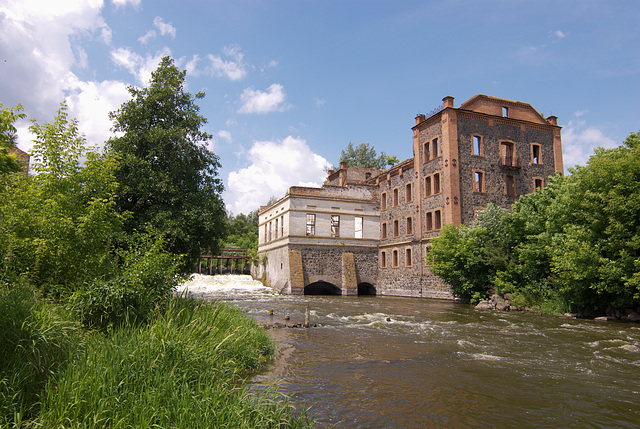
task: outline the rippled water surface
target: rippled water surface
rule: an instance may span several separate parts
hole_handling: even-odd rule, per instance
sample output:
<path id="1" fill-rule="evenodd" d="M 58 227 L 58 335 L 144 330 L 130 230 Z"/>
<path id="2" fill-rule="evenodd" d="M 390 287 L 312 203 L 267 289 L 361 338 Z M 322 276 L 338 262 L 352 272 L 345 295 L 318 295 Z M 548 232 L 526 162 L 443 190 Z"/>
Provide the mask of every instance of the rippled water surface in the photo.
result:
<path id="1" fill-rule="evenodd" d="M 193 294 L 207 299 L 232 301 L 261 323 L 302 323 L 308 306 L 313 327 L 309 329 L 273 329 L 269 331 L 278 343 L 277 357 L 271 366 L 254 380 L 258 384 L 277 384 L 323 426 L 356 428 L 489 427 L 514 427 L 636 428 L 640 426 L 640 325 L 634 324 L 577 320 L 515 312 L 480 312 L 469 306 L 445 301 L 387 297 L 281 296 L 247 276 L 198 276 L 184 286 Z"/>

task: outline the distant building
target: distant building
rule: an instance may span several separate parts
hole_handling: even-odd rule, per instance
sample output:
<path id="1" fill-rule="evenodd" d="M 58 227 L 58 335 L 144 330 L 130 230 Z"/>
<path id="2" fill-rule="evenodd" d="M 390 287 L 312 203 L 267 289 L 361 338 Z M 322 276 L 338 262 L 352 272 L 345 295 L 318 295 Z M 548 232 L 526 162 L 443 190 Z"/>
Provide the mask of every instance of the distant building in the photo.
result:
<path id="1" fill-rule="evenodd" d="M 491 203 L 508 208 L 519 196 L 544 187 L 549 176 L 563 173 L 561 135 L 556 116 L 545 118 L 527 103 L 477 95 L 455 109 L 453 97 L 444 97 L 442 107 L 429 116 L 417 115 L 413 129 L 413 157 L 385 171 L 341 167 L 337 172 L 331 171 L 324 188 L 291 187 L 286 196 L 269 207 L 261 207 L 259 218 L 260 229 L 259 254 L 266 255 L 268 261 L 258 274 L 264 275 L 269 284 L 285 293 L 319 293 L 354 294 L 358 293 L 439 298 L 452 298 L 451 289 L 430 271 L 427 256 L 430 242 L 445 224 L 470 224 L 478 210 Z"/>
<path id="2" fill-rule="evenodd" d="M 28 173 L 30 157 L 27 153 L 16 147 L 8 147 L 7 151 L 16 155 L 17 161 L 20 166 L 25 174 Z"/>

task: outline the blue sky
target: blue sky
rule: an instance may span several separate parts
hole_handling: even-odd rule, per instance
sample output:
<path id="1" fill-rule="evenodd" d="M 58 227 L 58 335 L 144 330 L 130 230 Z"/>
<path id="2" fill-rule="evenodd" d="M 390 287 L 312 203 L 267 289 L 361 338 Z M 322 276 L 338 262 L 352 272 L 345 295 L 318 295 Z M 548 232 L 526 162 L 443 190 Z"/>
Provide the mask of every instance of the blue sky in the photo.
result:
<path id="1" fill-rule="evenodd" d="M 455 107 L 478 93 L 527 102 L 544 115 L 556 115 L 562 128 L 565 165 L 585 164 L 596 146 L 614 147 L 640 128 L 640 3 L 636 0 L 496 0 L 382 1 L 330 0 L 319 1 L 287 0 L 222 1 L 208 0 L 0 0 L 0 101 L 6 106 L 22 103 L 28 116 L 40 122 L 51 121 L 59 104 L 65 97 L 89 143 L 99 146 L 112 135 L 107 114 L 128 99 L 127 85 L 144 86 L 163 55 L 171 55 L 181 69 L 186 69 L 188 91 L 208 94 L 199 104 L 213 138 L 207 145 L 221 157 L 225 204 L 234 214 L 250 212 L 274 196 L 281 197 L 291 185 L 320 185 L 325 177 L 324 168 L 337 160 L 346 143 L 368 142 L 378 150 L 403 160 L 412 157 L 411 129 L 416 114 L 430 112 L 448 95 L 455 97 Z M 29 151 L 31 140 L 26 122 L 19 124 L 19 147 Z"/>

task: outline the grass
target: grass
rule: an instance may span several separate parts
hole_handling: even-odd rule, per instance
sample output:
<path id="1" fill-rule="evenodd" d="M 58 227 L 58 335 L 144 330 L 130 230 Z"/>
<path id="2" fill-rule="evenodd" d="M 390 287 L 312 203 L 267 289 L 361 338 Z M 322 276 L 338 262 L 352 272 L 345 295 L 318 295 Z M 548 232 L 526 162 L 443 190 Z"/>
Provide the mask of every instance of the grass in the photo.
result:
<path id="1" fill-rule="evenodd" d="M 216 428 L 294 428 L 312 426 L 306 416 L 295 412 L 285 397 L 272 390 L 258 394 L 247 390 L 244 379 L 268 362 L 273 353 L 274 345 L 262 328 L 237 308 L 226 304 L 205 304 L 182 298 L 175 298 L 147 324 L 130 325 L 106 331 L 85 332 L 68 312 L 56 305 L 35 302 L 28 290 L 2 289 L 0 300 L 1 357 L 0 368 L 0 428 L 18 427 L 69 428 Z"/>
<path id="2" fill-rule="evenodd" d="M 87 342 L 85 352 L 62 374 L 58 383 L 48 385 L 42 413 L 38 421 L 38 426 L 78 428 L 94 427 L 117 428 L 145 427 L 198 428 L 225 427 L 241 428 L 300 427 L 309 426 L 305 419 L 296 419 L 287 403 L 275 401 L 267 395 L 253 396 L 242 386 L 243 377 L 261 367 L 273 353 L 273 344 L 262 328 L 234 307 L 225 304 L 207 305 L 184 299 L 174 299 L 168 310 L 147 326 L 125 328 L 107 335 L 96 335 Z"/>

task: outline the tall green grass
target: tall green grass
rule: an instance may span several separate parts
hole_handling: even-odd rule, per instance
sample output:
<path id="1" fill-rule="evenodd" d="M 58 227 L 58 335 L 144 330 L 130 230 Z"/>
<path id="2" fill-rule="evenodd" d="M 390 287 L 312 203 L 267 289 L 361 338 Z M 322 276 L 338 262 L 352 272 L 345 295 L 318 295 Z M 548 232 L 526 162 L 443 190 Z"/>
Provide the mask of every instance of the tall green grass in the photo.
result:
<path id="1" fill-rule="evenodd" d="M 40 396 L 47 382 L 62 371 L 80 346 L 82 333 L 78 323 L 74 322 L 71 314 L 65 311 L 62 307 L 50 305 L 37 297 L 34 290 L 21 285 L 10 287 L 0 281 L 0 427 L 20 426 L 24 422 L 37 416 L 40 406 Z"/>
<path id="2" fill-rule="evenodd" d="M 130 428 L 134 427 L 191 428 L 229 427 L 233 428 L 308 427 L 309 423 L 304 416 L 297 418 L 286 401 L 270 392 L 260 395 L 250 394 L 243 384 L 243 377 L 261 367 L 273 353 L 273 344 L 262 328 L 236 308 L 225 304 L 204 304 L 181 298 L 170 301 L 168 309 L 146 325 L 131 326 L 105 333 L 96 334 L 86 341 L 84 351 L 61 373 L 58 381 L 47 385 L 42 412 L 35 425 L 39 427 L 90 428 Z"/>

